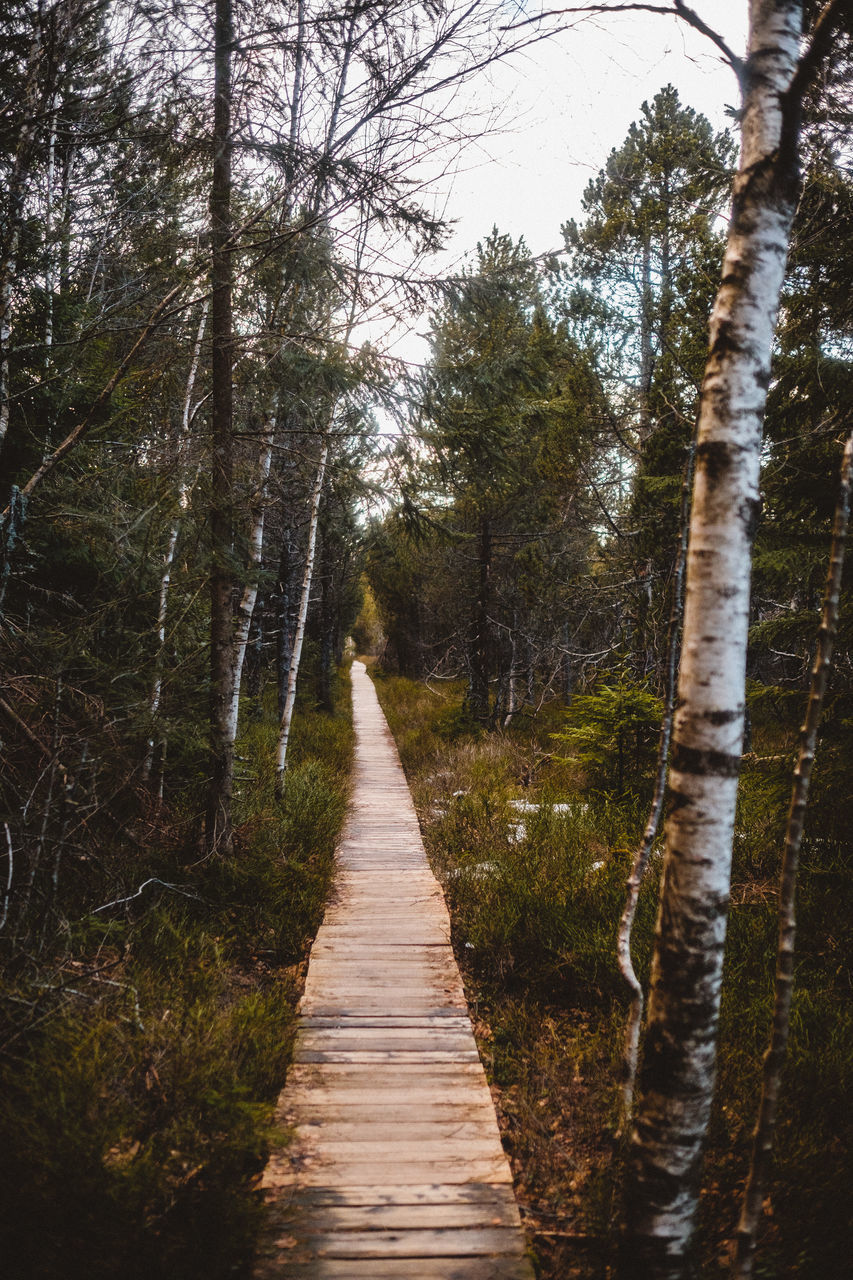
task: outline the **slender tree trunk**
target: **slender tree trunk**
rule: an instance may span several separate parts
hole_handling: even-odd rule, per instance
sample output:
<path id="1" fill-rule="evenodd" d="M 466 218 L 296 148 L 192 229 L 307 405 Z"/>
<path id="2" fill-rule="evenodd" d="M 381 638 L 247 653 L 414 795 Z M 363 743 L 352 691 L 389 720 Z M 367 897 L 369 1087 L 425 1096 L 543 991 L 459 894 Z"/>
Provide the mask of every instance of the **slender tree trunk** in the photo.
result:
<path id="1" fill-rule="evenodd" d="M 9 387 L 9 346 L 11 338 L 13 290 L 16 270 L 27 175 L 34 149 L 39 116 L 43 100 L 43 92 L 39 83 L 45 53 L 41 20 L 37 20 L 28 58 L 27 75 L 24 88 L 24 117 L 17 143 L 6 193 L 5 238 L 0 247 L 0 448 L 8 431 L 10 410 Z"/>
<path id="2" fill-rule="evenodd" d="M 632 1135 L 626 1189 L 626 1231 L 621 1266 L 623 1276 L 676 1280 L 685 1277 L 699 1194 L 702 1148 L 708 1124 L 715 1076 L 716 1044 L 737 782 L 742 744 L 751 551 L 758 501 L 759 453 L 774 328 L 797 190 L 796 121 L 784 107 L 797 62 L 802 6 L 789 0 L 753 0 L 750 9 L 750 47 L 746 69 L 742 148 L 721 283 L 712 314 L 709 355 L 701 396 L 678 701 L 674 727 L 665 861 L 651 978 L 648 1019 L 636 1121 Z"/>
<path id="3" fill-rule="evenodd" d="M 653 295 L 651 276 L 651 256 L 650 235 L 646 233 L 643 242 L 641 299 L 640 318 L 640 390 L 638 432 L 641 446 L 646 442 L 652 430 L 650 400 L 653 367 L 652 334 Z"/>
<path id="4" fill-rule="evenodd" d="M 252 706 L 251 714 L 254 719 L 261 720 L 263 713 L 263 684 L 264 668 L 263 655 L 265 640 L 265 626 L 266 604 L 263 594 L 259 589 L 255 604 L 246 652 L 246 691 Z"/>
<path id="5" fill-rule="evenodd" d="M 489 669 L 490 665 L 488 612 L 490 599 L 491 573 L 491 532 L 489 518 L 483 515 L 480 524 L 480 533 L 478 547 L 479 584 L 474 617 L 470 668 L 471 672 L 469 701 L 472 713 L 479 723 L 486 725 L 489 717 Z"/>
<path id="6" fill-rule="evenodd" d="M 304 638 L 313 573 L 319 514 L 329 448 L 329 434 L 332 418 L 330 414 L 329 427 L 324 437 L 311 500 L 309 532 L 296 627 L 289 669 L 285 704 L 281 719 L 276 758 L 276 792 L 280 799 L 283 795 L 287 756 L 296 692 L 298 674 Z"/>
<path id="7" fill-rule="evenodd" d="M 263 447 L 259 463 L 258 478 L 251 510 L 252 521 L 249 538 L 249 551 L 247 569 L 247 579 L 237 608 L 232 658 L 231 685 L 227 721 L 227 733 L 232 753 L 236 738 L 238 722 L 239 700 L 244 661 L 258 592 L 263 553 L 263 541 L 266 505 L 266 492 L 270 471 L 275 430 L 274 419 L 265 431 L 263 437 Z"/>
<path id="8" fill-rule="evenodd" d="M 770 1042 L 764 1056 L 762 1089 L 754 1134 L 749 1174 L 744 1193 L 737 1233 L 736 1252 L 732 1274 L 734 1280 L 748 1280 L 752 1276 L 757 1234 L 774 1141 L 782 1071 L 788 1043 L 794 974 L 794 955 L 796 932 L 796 889 L 799 855 L 818 730 L 837 630 L 839 602 L 850 506 L 850 491 L 853 478 L 853 434 L 847 440 L 842 461 L 840 494 L 836 510 L 829 566 L 824 595 L 820 627 L 806 715 L 800 734 L 800 749 L 792 788 L 781 870 L 778 916 L 779 921 L 773 1021 Z"/>
<path id="9" fill-rule="evenodd" d="M 186 506 L 190 488 L 189 474 L 184 456 L 189 434 L 192 411 L 192 397 L 198 370 L 209 304 L 205 300 L 202 310 L 185 391 L 180 432 L 177 451 L 177 462 L 179 478 L 177 511 L 169 532 L 160 582 L 157 623 L 157 637 L 158 645 L 149 703 L 149 715 L 153 722 L 159 711 L 162 691 L 168 600 L 173 565 L 181 524 L 180 514 Z M 155 749 L 155 740 L 153 734 L 148 740 L 142 772 L 143 780 L 147 782 L 151 774 Z"/>
<path id="10" fill-rule="evenodd" d="M 568 622 L 564 622 L 562 629 L 562 643 L 563 649 L 562 660 L 562 689 L 564 702 L 567 707 L 571 705 L 574 688 L 574 675 L 570 651 L 570 631 Z"/>
<path id="11" fill-rule="evenodd" d="M 694 436 L 683 475 L 681 504 L 680 535 L 673 585 L 673 594 L 666 648 L 665 703 L 659 739 L 655 788 L 651 807 L 641 843 L 635 854 L 627 885 L 626 898 L 617 938 L 617 958 L 620 972 L 629 990 L 630 1002 L 623 1043 L 622 1119 L 625 1126 L 630 1122 L 636 1077 L 644 1000 L 643 989 L 634 969 L 631 953 L 631 938 L 641 885 L 658 831 L 663 809 L 675 704 L 678 645 L 684 602 L 683 590 L 696 441 Z"/>
<path id="12" fill-rule="evenodd" d="M 292 581 L 294 568 L 293 561 L 292 530 L 286 529 L 280 552 L 278 590 L 276 601 L 276 619 L 278 628 L 277 641 L 277 659 L 276 663 L 278 696 L 278 716 L 281 721 L 286 703 L 288 681 L 295 629 L 292 606 L 293 596 Z"/>
<path id="13" fill-rule="evenodd" d="M 517 673 L 517 612 L 513 611 L 512 627 L 510 639 L 510 654 L 508 678 L 506 709 L 503 721 L 503 727 L 508 728 L 517 710 L 517 693 L 516 689 Z"/>
<path id="14" fill-rule="evenodd" d="M 54 224 L 53 219 L 56 179 L 56 163 L 57 117 L 55 103 L 51 104 L 46 185 L 44 230 L 45 252 L 45 299 L 44 364 L 46 371 L 50 364 L 53 341 L 54 319 L 54 299 L 56 283 L 56 275 L 54 267 Z"/>
<path id="15" fill-rule="evenodd" d="M 210 773 L 205 834 L 206 852 L 229 854 L 233 846 L 231 811 L 233 780 L 233 741 L 230 729 L 234 627 L 232 611 L 232 575 L 229 563 L 233 533 L 233 406 L 232 255 L 228 245 L 231 229 L 231 58 L 233 39 L 231 0 L 216 0 L 214 39 L 214 92 L 213 169 L 210 202 L 212 256 L 211 265 L 211 430 L 212 434 L 210 524 L 211 550 L 210 589 L 211 624 L 209 741 Z"/>
<path id="16" fill-rule="evenodd" d="M 334 708 L 332 694 L 332 676 L 334 661 L 336 618 L 333 577 L 334 571 L 328 537 L 324 535 L 321 562 L 320 663 L 317 691 L 319 705 L 325 711 L 331 713 Z"/>

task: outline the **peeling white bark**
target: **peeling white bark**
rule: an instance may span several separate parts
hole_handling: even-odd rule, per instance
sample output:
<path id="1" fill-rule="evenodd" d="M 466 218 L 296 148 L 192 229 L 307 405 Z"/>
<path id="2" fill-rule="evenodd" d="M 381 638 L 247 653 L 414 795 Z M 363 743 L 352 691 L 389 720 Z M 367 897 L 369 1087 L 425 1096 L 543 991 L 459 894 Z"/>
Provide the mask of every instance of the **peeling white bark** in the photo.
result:
<path id="1" fill-rule="evenodd" d="M 653 963 L 638 1113 L 632 1137 L 626 1202 L 627 1226 L 622 1267 L 625 1276 L 675 1280 L 685 1276 L 698 1199 L 702 1146 L 709 1118 L 715 1073 L 716 1037 L 727 915 L 735 803 L 744 724 L 744 687 L 753 529 L 758 507 L 759 454 L 773 335 L 796 196 L 796 167 L 790 120 L 784 118 L 784 96 L 797 66 L 802 5 L 785 0 L 751 0 L 749 55 L 745 70 L 742 151 L 720 287 L 711 320 L 709 356 L 701 395 L 695 484 L 688 557 L 683 644 L 674 730 L 664 873 Z"/>

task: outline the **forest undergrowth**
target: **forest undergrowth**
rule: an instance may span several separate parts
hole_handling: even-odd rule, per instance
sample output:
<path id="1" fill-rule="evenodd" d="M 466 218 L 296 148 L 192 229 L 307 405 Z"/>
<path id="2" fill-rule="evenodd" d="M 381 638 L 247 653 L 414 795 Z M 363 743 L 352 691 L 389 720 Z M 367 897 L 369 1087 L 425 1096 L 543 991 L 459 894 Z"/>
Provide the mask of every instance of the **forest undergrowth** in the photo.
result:
<path id="1" fill-rule="evenodd" d="M 453 938 L 540 1280 L 602 1280 L 613 1273 L 625 1140 L 619 1118 L 621 1036 L 627 1005 L 615 958 L 615 939 L 632 853 L 641 836 L 651 792 L 648 753 L 636 752 L 621 792 L 613 786 L 612 763 L 592 750 L 570 764 L 565 741 L 551 736 L 567 727 L 566 705 L 551 703 L 535 718 L 519 715 L 509 730 L 487 734 L 465 717 L 462 685 L 441 681 L 430 686 L 373 669 L 372 673 L 413 791 L 429 855 L 443 885 L 453 924 Z M 755 1274 L 768 1280 L 840 1280 L 850 1272 L 851 1231 L 845 1193 L 852 1179 L 849 1094 L 853 1083 L 853 1015 L 850 1008 L 851 902 L 848 835 L 827 774 L 816 776 L 816 803 L 806 831 L 801 868 L 797 984 L 775 1160 Z M 756 695 L 752 704 L 752 748 L 744 759 L 737 829 L 715 1110 L 706 1157 L 698 1255 L 701 1280 L 727 1276 L 770 1018 L 776 935 L 776 884 L 799 708 L 781 708 Z M 645 984 L 650 960 L 661 855 L 659 840 L 641 894 L 634 934 L 635 968 Z"/>
<path id="2" fill-rule="evenodd" d="M 247 1275 L 263 1210 L 257 1181 L 271 1142 L 286 1140 L 273 1126 L 273 1108 L 291 1057 L 295 1008 L 303 986 L 307 956 L 328 896 L 334 847 L 344 816 L 353 743 L 348 681 L 339 681 L 334 715 L 303 704 L 296 717 L 284 805 L 275 801 L 273 762 L 277 727 L 272 719 L 247 723 L 238 743 L 239 763 L 235 794 L 236 854 L 229 860 L 201 856 L 188 841 L 179 803 L 162 815 L 160 844 L 131 852 L 138 860 L 134 882 L 153 881 L 138 897 L 58 923 L 51 955 L 13 955 L 0 997 L 0 1246 L 4 1274 L 17 1280 L 199 1278 Z"/>

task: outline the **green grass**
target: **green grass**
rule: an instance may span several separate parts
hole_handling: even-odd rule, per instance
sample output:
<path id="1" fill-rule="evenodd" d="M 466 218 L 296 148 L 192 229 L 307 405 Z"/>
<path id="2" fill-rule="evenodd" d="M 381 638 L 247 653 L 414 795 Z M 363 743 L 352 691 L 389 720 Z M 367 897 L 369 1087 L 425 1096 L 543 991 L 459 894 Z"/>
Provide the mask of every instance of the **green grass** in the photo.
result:
<path id="1" fill-rule="evenodd" d="M 241 739 L 235 810 L 236 850 L 232 860 L 200 862 L 192 849 L 151 851 L 138 880 L 154 875 L 185 890 L 180 894 L 155 886 L 129 907 L 86 917 L 68 930 L 66 945 L 50 966 L 20 967 L 3 992 L 0 1037 L 0 1255 L 14 1280 L 149 1279 L 196 1280 L 247 1274 L 262 1208 L 255 1183 L 274 1135 L 273 1104 L 287 1072 L 305 958 L 328 896 L 334 845 L 344 814 L 353 741 L 346 686 L 333 717 L 303 706 L 297 716 L 284 806 L 274 800 L 271 758 L 275 726 L 252 723 Z"/>

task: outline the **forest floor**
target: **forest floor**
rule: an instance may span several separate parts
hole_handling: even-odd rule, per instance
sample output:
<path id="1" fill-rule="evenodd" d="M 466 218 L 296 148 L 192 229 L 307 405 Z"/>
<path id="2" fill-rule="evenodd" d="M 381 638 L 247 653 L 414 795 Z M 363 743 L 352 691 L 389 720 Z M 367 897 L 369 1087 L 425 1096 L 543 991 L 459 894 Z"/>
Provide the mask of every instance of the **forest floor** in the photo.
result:
<path id="1" fill-rule="evenodd" d="M 21 947 L 9 954 L 0 990 L 0 1256 L 10 1280 L 152 1280 L 219 1280 L 248 1273 L 263 1209 L 257 1183 L 274 1134 L 273 1109 L 291 1057 L 296 1007 L 304 982 L 308 953 L 328 896 L 335 843 L 345 813 L 352 740 L 347 681 L 340 682 L 337 714 L 323 714 L 302 702 L 295 722 L 285 808 L 273 799 L 275 723 L 249 722 L 241 739 L 236 801 L 236 852 L 233 860 L 199 860 L 197 845 L 183 832 L 179 805 L 167 805 L 145 843 L 123 848 L 113 837 L 108 884 L 94 887 L 101 902 L 118 899 L 110 910 L 57 918 L 55 939 L 46 929 L 40 949 Z"/>

